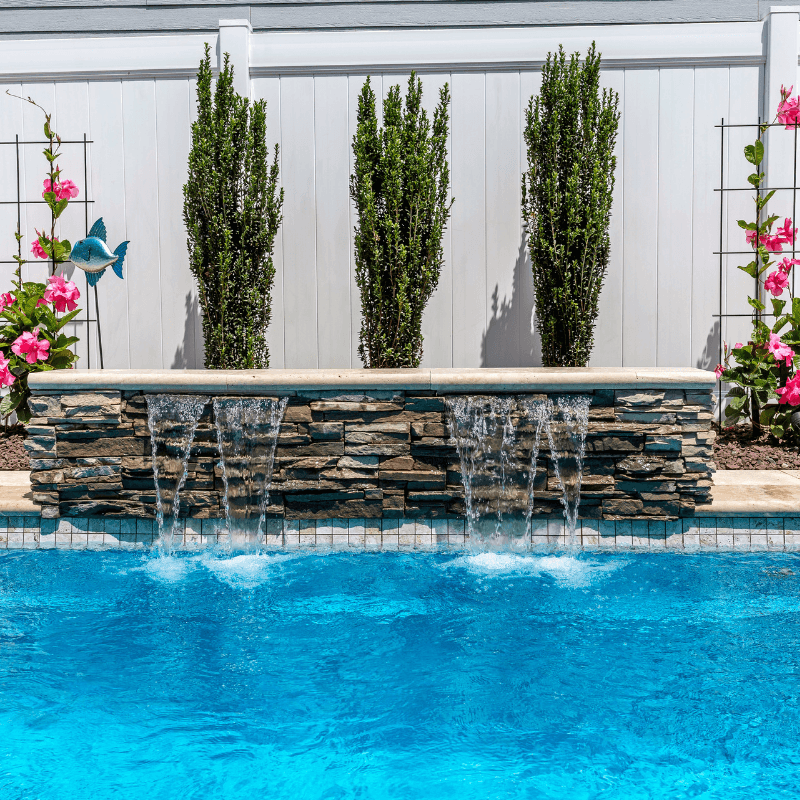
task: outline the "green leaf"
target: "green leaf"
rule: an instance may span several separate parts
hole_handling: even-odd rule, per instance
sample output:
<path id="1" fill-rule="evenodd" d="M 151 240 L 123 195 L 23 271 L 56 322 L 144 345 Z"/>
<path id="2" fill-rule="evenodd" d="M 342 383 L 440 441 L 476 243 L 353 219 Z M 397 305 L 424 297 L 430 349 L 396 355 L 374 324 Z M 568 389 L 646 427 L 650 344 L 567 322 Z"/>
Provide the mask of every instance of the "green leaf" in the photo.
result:
<path id="1" fill-rule="evenodd" d="M 758 165 L 760 163 L 760 159 L 758 159 L 756 147 L 755 145 L 748 145 L 744 147 L 744 153 L 746 160 L 754 165 Z"/>
<path id="2" fill-rule="evenodd" d="M 4 397 L 0 403 L 0 417 L 6 417 L 16 409 L 24 395 L 21 393 L 10 393 Z"/>
<path id="3" fill-rule="evenodd" d="M 773 418 L 779 407 L 775 405 L 768 405 L 764 408 L 763 408 L 760 414 L 759 419 L 762 424 L 767 425 L 771 424 Z"/>
<path id="4" fill-rule="evenodd" d="M 781 424 L 776 424 L 771 426 L 771 433 L 778 439 L 782 439 L 785 434 L 785 427 Z"/>
<path id="5" fill-rule="evenodd" d="M 739 266 L 738 268 L 743 271 L 751 277 L 756 278 L 758 271 L 757 262 L 754 261 L 745 266 Z"/>
<path id="6" fill-rule="evenodd" d="M 62 199 L 57 202 L 53 208 L 53 214 L 55 219 L 58 219 L 67 207 L 69 202 L 68 199 Z"/>
<path id="7" fill-rule="evenodd" d="M 771 301 L 773 309 L 773 313 L 776 317 L 780 317 L 783 311 L 786 301 L 782 299 L 772 298 Z"/>
<path id="8" fill-rule="evenodd" d="M 747 179 L 749 183 L 755 187 L 758 187 L 760 183 L 764 173 L 752 173 Z"/>
<path id="9" fill-rule="evenodd" d="M 765 309 L 765 305 L 757 299 L 752 298 L 748 297 L 748 303 L 755 309 L 762 311 Z"/>

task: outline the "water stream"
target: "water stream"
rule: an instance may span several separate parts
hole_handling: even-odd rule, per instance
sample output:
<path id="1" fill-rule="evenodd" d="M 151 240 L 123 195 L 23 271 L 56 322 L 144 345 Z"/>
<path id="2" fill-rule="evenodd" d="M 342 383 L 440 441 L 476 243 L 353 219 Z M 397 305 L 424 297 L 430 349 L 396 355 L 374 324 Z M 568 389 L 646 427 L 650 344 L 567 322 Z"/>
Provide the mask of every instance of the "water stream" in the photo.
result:
<path id="1" fill-rule="evenodd" d="M 475 396 L 448 397 L 447 405 L 451 434 L 458 450 L 465 496 L 465 513 L 472 549 L 518 548 L 528 543 L 534 504 L 534 491 L 542 436 L 546 435 L 555 476 L 562 492 L 568 546 L 574 549 L 577 543 L 576 530 L 590 398 L 586 396 L 561 396 L 555 404 L 548 398 L 525 396 Z M 517 529 L 521 509 L 524 513 L 523 530 Z"/>
<path id="2" fill-rule="evenodd" d="M 208 402 L 206 397 L 186 395 L 146 395 L 156 496 L 157 518 L 159 536 L 156 549 L 160 555 L 171 555 L 180 507 L 180 493 L 186 480 L 190 453 L 199 421 Z"/>
<path id="3" fill-rule="evenodd" d="M 288 398 L 214 398 L 213 404 L 224 489 L 223 503 L 231 550 L 251 550 L 258 546 L 264 531 L 265 513 L 268 502 L 276 447 L 281 424 Z"/>

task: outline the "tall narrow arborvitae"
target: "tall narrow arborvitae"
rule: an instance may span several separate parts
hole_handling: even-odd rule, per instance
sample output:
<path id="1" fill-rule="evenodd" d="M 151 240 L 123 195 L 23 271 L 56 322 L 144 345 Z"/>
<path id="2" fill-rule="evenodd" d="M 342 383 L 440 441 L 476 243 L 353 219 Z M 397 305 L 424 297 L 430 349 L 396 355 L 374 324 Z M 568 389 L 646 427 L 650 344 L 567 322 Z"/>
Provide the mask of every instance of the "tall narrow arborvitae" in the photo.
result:
<path id="1" fill-rule="evenodd" d="M 547 366 L 586 366 L 593 348 L 599 296 L 609 260 L 609 226 L 616 159 L 613 153 L 619 121 L 618 95 L 611 90 L 599 90 L 600 57 L 593 43 L 583 64 L 576 52 L 568 61 L 561 46 L 557 55 L 547 54 L 540 94 L 528 103 L 524 135 L 527 146 L 529 170 L 522 177 L 522 204 L 532 265 L 538 327 L 541 335 L 543 363 Z"/>
<path id="2" fill-rule="evenodd" d="M 283 190 L 278 188 L 278 148 L 276 144 L 271 167 L 266 139 L 266 102 L 261 100 L 252 104 L 233 90 L 233 72 L 227 53 L 213 93 L 210 49 L 207 44 L 197 77 L 197 121 L 192 124 L 192 144 L 188 165 L 188 178 L 184 188 L 184 216 L 187 232 L 191 271 L 197 280 L 205 346 L 205 367 L 213 369 L 267 368 L 270 364 L 265 334 L 271 318 L 271 291 L 275 271 L 272 259 L 274 241 L 281 219 Z"/>
<path id="3" fill-rule="evenodd" d="M 374 94 L 368 77 L 359 98 L 357 128 L 353 141 L 355 171 L 350 180 L 351 195 L 358 213 L 355 240 L 356 281 L 361 293 L 362 313 L 359 354 L 365 366 L 371 368 L 418 367 L 423 353 L 422 318 L 426 304 L 437 286 L 443 261 L 442 240 L 452 201 L 448 202 L 449 170 L 447 159 L 449 89 L 447 84 L 441 89 L 431 125 L 425 110 L 421 107 L 422 84 L 413 71 L 409 79 L 404 109 L 399 85 L 390 89 L 383 105 L 383 127 L 379 128 Z"/>

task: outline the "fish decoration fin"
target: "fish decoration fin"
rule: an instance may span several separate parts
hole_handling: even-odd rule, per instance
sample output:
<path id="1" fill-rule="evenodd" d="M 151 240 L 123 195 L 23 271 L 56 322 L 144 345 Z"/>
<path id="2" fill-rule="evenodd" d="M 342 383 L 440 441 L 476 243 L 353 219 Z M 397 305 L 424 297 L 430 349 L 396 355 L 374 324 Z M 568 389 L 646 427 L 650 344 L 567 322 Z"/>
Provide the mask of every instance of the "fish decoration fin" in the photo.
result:
<path id="1" fill-rule="evenodd" d="M 88 234 L 88 236 L 97 238 L 105 242 L 106 241 L 107 233 L 103 219 L 101 216 L 93 225 Z"/>
<path id="2" fill-rule="evenodd" d="M 113 270 L 121 280 L 123 277 L 123 264 L 129 242 L 130 241 L 124 241 L 115 249 L 114 254 L 119 256 L 112 266 Z"/>
<path id="3" fill-rule="evenodd" d="M 95 272 L 87 272 L 86 275 L 88 284 L 94 288 L 106 270 L 105 269 Z"/>

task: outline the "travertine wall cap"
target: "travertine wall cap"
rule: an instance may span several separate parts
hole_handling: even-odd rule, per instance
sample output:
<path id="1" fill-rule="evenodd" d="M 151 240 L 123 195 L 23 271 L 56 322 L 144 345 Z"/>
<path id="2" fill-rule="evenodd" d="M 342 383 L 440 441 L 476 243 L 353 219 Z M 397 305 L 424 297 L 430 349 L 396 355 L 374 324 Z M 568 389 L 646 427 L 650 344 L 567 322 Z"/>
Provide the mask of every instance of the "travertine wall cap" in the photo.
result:
<path id="1" fill-rule="evenodd" d="M 29 378 L 30 389 L 37 394 L 92 390 L 116 390 L 213 394 L 223 393 L 260 394 L 295 394 L 302 391 L 339 389 L 344 390 L 430 390 L 451 393 L 570 391 L 575 392 L 597 388 L 625 389 L 634 387 L 659 389 L 676 387 L 708 389 L 716 382 L 712 372 L 691 368 L 590 368 L 428 369 L 386 370 L 347 369 L 267 370 L 60 370 L 32 374 Z"/>

